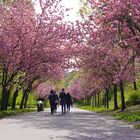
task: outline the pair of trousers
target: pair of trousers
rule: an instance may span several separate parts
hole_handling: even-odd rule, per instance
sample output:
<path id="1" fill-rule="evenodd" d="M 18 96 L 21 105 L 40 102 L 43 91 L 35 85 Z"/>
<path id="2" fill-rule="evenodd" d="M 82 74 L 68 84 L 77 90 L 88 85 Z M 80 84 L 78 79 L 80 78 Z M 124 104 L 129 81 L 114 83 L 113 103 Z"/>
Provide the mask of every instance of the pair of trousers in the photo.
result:
<path id="1" fill-rule="evenodd" d="M 66 113 L 66 104 L 63 100 L 61 103 L 62 114 Z"/>

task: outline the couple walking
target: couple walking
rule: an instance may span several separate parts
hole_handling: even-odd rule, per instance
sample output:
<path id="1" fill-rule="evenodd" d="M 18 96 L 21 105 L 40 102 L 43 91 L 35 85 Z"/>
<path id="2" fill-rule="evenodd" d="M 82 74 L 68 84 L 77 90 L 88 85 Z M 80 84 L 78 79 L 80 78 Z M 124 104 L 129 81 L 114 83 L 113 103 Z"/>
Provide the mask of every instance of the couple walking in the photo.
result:
<path id="1" fill-rule="evenodd" d="M 66 114 L 66 109 L 67 107 L 67 112 L 71 111 L 70 110 L 70 107 L 72 103 L 72 99 L 70 94 L 68 92 L 67 95 L 64 88 L 63 88 L 60 93 L 58 98 L 58 95 L 56 93 L 55 94 L 53 90 L 50 91 L 50 93 L 49 98 L 51 110 L 51 114 L 53 114 L 55 109 L 57 109 L 57 106 L 60 98 L 60 102 L 62 113 L 62 114 Z M 57 97 L 55 96 L 57 95 Z"/>

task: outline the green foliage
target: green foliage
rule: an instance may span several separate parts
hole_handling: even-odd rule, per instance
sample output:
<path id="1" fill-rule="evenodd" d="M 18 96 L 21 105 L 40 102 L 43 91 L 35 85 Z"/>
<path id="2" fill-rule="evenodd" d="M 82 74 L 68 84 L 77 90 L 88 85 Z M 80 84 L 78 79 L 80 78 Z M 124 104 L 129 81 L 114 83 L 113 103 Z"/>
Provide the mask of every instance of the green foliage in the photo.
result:
<path id="1" fill-rule="evenodd" d="M 36 95 L 35 97 L 34 93 L 30 93 L 28 98 L 27 107 L 28 108 L 36 107 L 37 102 Z"/>
<path id="2" fill-rule="evenodd" d="M 54 81 L 52 82 L 56 90 L 61 90 L 63 88 L 67 89 L 71 83 L 72 81 L 73 83 L 73 80 L 80 74 L 76 71 L 71 71 L 73 72 L 66 73 L 64 78 L 58 81 Z"/>
<path id="3" fill-rule="evenodd" d="M 140 112 L 128 113 L 123 113 L 125 112 L 122 113 L 118 113 L 114 114 L 115 118 L 120 120 L 124 120 L 129 122 L 133 122 L 140 121 Z"/>
<path id="4" fill-rule="evenodd" d="M 78 105 L 76 106 L 84 110 L 87 110 L 92 111 L 100 113 L 109 111 L 110 110 L 102 107 L 99 108 L 95 107 L 94 107 L 83 105 L 84 106 Z"/>
<path id="5" fill-rule="evenodd" d="M 44 107 L 48 107 L 46 108 L 50 107 L 49 100 L 45 100 L 43 103 Z"/>
<path id="6" fill-rule="evenodd" d="M 65 76 L 64 83 L 64 87 L 67 88 L 68 88 L 68 87 L 75 78 L 77 77 L 79 73 L 75 71 L 73 71 L 69 73 Z"/>
<path id="7" fill-rule="evenodd" d="M 16 105 L 19 106 L 21 101 L 22 97 L 23 94 L 21 90 L 20 90 L 18 94 L 18 96 L 16 101 Z"/>
<path id="8" fill-rule="evenodd" d="M 135 105 L 136 105 L 140 104 L 140 94 L 136 93 L 132 93 L 129 97 L 127 101 L 126 100 L 126 105 L 130 106 Z"/>

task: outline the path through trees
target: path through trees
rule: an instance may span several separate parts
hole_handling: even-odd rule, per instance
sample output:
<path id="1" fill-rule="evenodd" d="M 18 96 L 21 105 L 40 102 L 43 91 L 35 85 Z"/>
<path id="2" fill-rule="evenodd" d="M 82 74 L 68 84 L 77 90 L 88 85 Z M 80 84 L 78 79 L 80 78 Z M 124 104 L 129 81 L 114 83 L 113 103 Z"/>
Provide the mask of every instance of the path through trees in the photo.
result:
<path id="1" fill-rule="evenodd" d="M 0 139 L 3 140 L 15 140 L 31 140 L 29 139 L 36 140 L 40 139 L 53 140 L 108 140 L 139 140 L 140 138 L 140 134 L 138 130 L 133 129 L 131 125 L 128 125 L 120 121 L 115 120 L 111 117 L 105 116 L 91 112 L 82 110 L 76 108 L 72 108 L 72 111 L 64 116 L 61 115 L 60 110 L 55 114 L 52 116 L 50 115 L 50 111 L 28 113 L 21 116 L 19 116 L 7 118 L 0 120 L 0 133 L 1 131 Z"/>

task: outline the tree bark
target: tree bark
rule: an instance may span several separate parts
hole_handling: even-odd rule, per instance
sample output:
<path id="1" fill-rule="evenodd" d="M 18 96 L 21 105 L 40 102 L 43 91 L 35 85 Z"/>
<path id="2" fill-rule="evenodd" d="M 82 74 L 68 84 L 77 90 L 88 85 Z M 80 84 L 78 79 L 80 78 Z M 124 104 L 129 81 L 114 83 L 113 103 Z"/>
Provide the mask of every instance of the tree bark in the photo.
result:
<path id="1" fill-rule="evenodd" d="M 117 96 L 117 84 L 114 84 L 114 110 L 116 110 L 120 107 L 118 107 Z"/>
<path id="2" fill-rule="evenodd" d="M 8 106 L 9 99 L 10 95 L 10 90 L 7 90 L 6 95 L 6 103 L 5 110 L 7 110 Z"/>
<path id="3" fill-rule="evenodd" d="M 106 93 L 104 93 L 104 105 L 105 109 L 107 105 L 106 97 Z"/>
<path id="4" fill-rule="evenodd" d="M 27 106 L 27 103 L 29 95 L 29 93 L 26 93 L 25 98 L 24 104 L 24 108 L 28 107 Z"/>
<path id="5" fill-rule="evenodd" d="M 12 109 L 15 109 L 16 107 L 16 99 L 18 96 L 19 89 L 17 87 L 13 95 L 12 105 Z"/>
<path id="6" fill-rule="evenodd" d="M 106 88 L 106 106 L 108 110 L 109 108 L 109 90 L 110 89 Z"/>
<path id="7" fill-rule="evenodd" d="M 98 108 L 100 105 L 100 94 L 98 92 Z"/>
<path id="8" fill-rule="evenodd" d="M 136 81 L 133 82 L 134 86 L 134 90 L 137 90 L 137 86 Z"/>
<path id="9" fill-rule="evenodd" d="M 121 110 L 122 112 L 125 108 L 126 109 L 125 101 L 124 90 L 123 81 L 121 79 L 120 83 L 120 87 L 121 97 Z"/>
<path id="10" fill-rule="evenodd" d="M 93 94 L 92 99 L 93 97 L 92 102 L 92 106 L 95 107 L 95 98 Z"/>
<path id="11" fill-rule="evenodd" d="M 133 72 L 134 80 L 133 84 L 134 86 L 134 90 L 138 90 L 137 89 L 136 78 L 135 80 L 136 75 L 135 70 L 136 72 L 135 67 L 135 56 L 133 59 Z M 134 50 L 133 50 L 132 54 L 133 52 L 133 56 L 136 54 Z"/>
<path id="12" fill-rule="evenodd" d="M 94 106 L 96 107 L 97 106 L 97 102 L 96 93 L 94 95 Z"/>
<path id="13" fill-rule="evenodd" d="M 20 108 L 18 109 L 23 109 L 25 99 L 26 95 L 26 89 L 23 93 L 22 100 L 21 98 Z"/>
<path id="14" fill-rule="evenodd" d="M 4 87 L 2 90 L 2 97 L 1 106 L 1 110 L 6 110 L 6 89 Z"/>
<path id="15" fill-rule="evenodd" d="M 7 110 L 9 98 L 10 94 L 10 90 L 7 90 L 5 87 L 2 91 L 2 97 L 1 106 L 1 110 Z"/>

